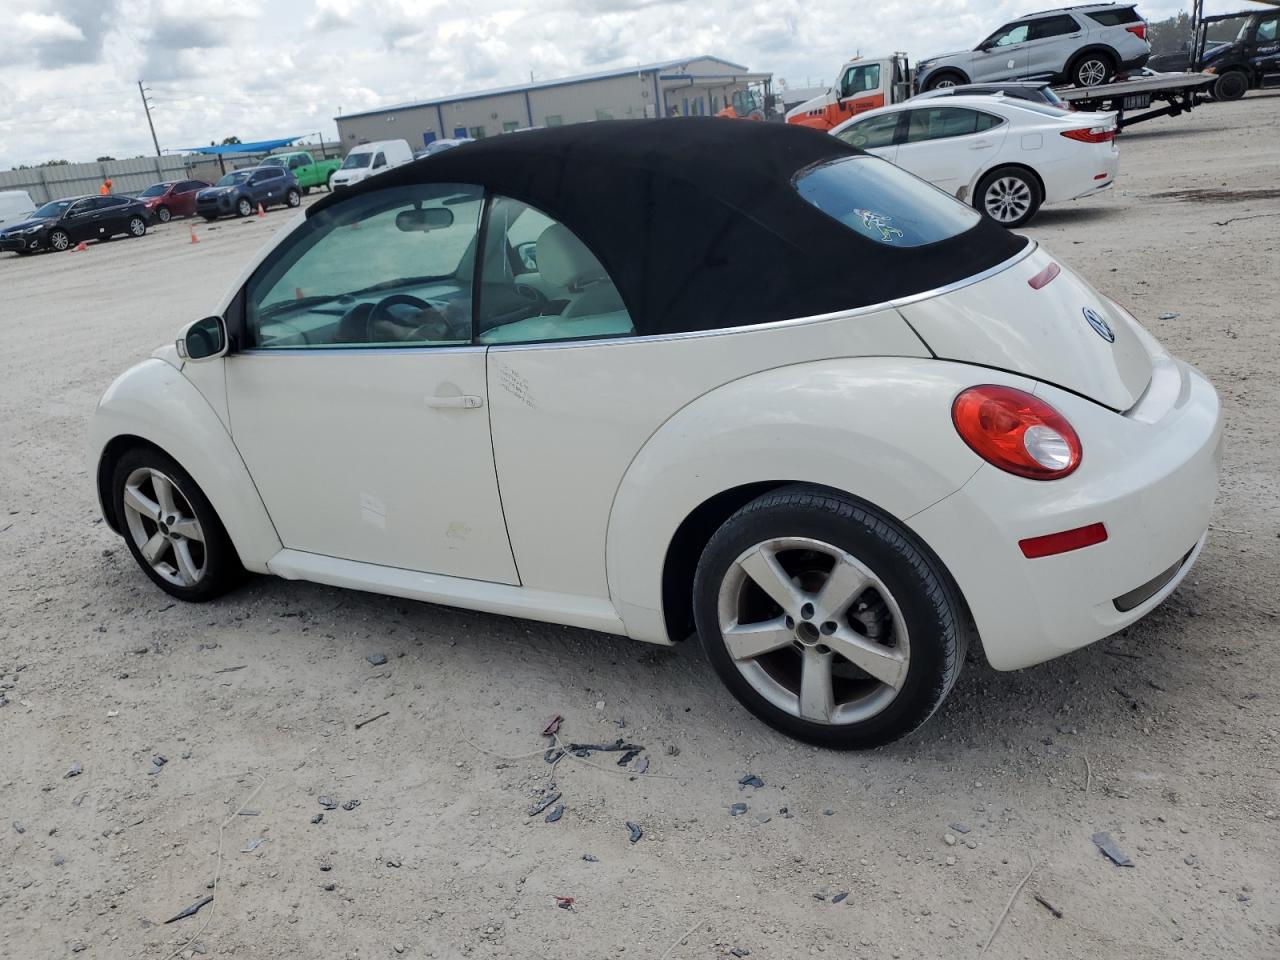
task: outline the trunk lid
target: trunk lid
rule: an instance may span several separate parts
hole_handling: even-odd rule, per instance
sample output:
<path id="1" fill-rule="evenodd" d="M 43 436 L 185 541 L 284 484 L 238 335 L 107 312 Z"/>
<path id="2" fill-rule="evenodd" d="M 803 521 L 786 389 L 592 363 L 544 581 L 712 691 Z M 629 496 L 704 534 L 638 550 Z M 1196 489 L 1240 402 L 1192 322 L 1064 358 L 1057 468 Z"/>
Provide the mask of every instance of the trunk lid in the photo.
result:
<path id="1" fill-rule="evenodd" d="M 1122 311 L 1041 247 L 1028 256 L 992 276 L 950 292 L 898 306 L 902 314 L 937 357 L 1019 373 L 1072 391 L 1118 411 L 1129 410 L 1143 394 L 1151 379 L 1153 361 Z"/>

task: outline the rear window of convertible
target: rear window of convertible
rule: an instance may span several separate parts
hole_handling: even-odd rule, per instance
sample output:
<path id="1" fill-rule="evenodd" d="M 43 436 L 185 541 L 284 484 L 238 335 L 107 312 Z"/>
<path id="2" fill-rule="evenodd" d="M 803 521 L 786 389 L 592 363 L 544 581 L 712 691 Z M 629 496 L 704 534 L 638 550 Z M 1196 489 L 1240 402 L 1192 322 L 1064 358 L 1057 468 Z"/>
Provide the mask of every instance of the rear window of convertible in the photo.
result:
<path id="1" fill-rule="evenodd" d="M 954 237 L 975 227 L 981 219 L 977 212 L 939 189 L 880 158 L 871 156 L 849 156 L 813 164 L 801 170 L 793 179 L 793 186 L 807 202 L 861 236 L 888 246 L 919 247 Z"/>

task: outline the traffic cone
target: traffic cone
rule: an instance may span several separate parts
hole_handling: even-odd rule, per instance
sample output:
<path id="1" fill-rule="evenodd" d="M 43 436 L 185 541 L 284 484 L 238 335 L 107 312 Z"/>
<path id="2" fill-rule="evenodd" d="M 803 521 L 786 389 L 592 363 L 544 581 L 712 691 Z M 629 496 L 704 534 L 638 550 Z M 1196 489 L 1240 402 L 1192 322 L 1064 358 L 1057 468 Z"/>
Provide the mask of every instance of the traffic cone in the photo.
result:
<path id="1" fill-rule="evenodd" d="M 200 242 L 194 228 L 194 224 L 189 224 L 190 234 L 190 244 L 196 244 Z"/>
<path id="2" fill-rule="evenodd" d="M 295 287 L 295 299 L 300 300 L 304 299 L 305 295 L 301 287 Z"/>
<path id="3" fill-rule="evenodd" d="M 257 216 L 260 218 L 265 218 L 266 214 L 262 203 L 258 203 Z"/>
<path id="4" fill-rule="evenodd" d="M 87 243 L 81 240 L 74 248 L 74 252 L 86 252 L 88 248 L 87 247 Z"/>

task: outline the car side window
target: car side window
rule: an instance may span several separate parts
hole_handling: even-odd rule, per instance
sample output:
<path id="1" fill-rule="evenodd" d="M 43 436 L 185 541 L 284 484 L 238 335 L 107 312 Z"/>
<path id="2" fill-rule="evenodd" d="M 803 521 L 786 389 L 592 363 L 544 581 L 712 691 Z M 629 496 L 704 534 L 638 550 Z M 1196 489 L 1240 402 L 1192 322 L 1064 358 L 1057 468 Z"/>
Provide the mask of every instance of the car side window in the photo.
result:
<path id="1" fill-rule="evenodd" d="M 988 116 L 966 108 L 950 107 L 939 107 L 910 110 L 905 143 L 913 143 L 955 137 L 974 133 L 994 125 L 984 120 L 981 121 L 984 125 L 980 125 L 980 119 Z"/>
<path id="2" fill-rule="evenodd" d="M 877 90 L 880 86 L 880 63 L 857 66 L 850 66 L 842 79 L 840 97 L 850 97 L 865 92 Z"/>
<path id="3" fill-rule="evenodd" d="M 892 145 L 900 114 L 895 112 L 872 117 L 854 123 L 835 134 L 838 138 L 851 145 L 865 150 Z"/>
<path id="4" fill-rule="evenodd" d="M 289 164 L 289 169 L 298 169 L 306 164 L 306 159 L 300 156 L 295 156 L 290 159 Z"/>
<path id="5" fill-rule="evenodd" d="M 450 184 L 420 184 L 382 189 L 342 200 L 311 216 L 264 261 L 245 287 L 245 330 L 248 349 L 403 348 L 470 344 L 475 247 L 483 202 L 483 190 L 477 186 Z"/>
<path id="6" fill-rule="evenodd" d="M 1256 31 L 1255 40 L 1259 42 L 1266 42 L 1275 41 L 1277 37 L 1277 29 L 1280 24 L 1280 18 L 1271 18 L 1260 23 Z"/>
<path id="7" fill-rule="evenodd" d="M 89 199 L 82 199 L 70 205 L 66 210 L 64 216 L 69 218 L 72 217 L 82 216 L 88 213 L 92 208 L 91 204 Z"/>
<path id="8" fill-rule="evenodd" d="M 378 152 L 375 156 L 372 167 L 376 169 L 385 166 L 387 161 L 383 152 Z"/>
<path id="9" fill-rule="evenodd" d="M 1030 39 L 1035 40 L 1063 36 L 1080 31 L 1080 27 L 1071 15 L 1058 15 L 1060 16 L 1047 17 L 1034 21 L 1031 25 Z"/>
<path id="10" fill-rule="evenodd" d="M 984 47 L 1002 47 L 1022 43 L 1028 40 L 1030 24 L 1025 22 L 1007 25 L 992 35 L 985 43 Z"/>
<path id="11" fill-rule="evenodd" d="M 528 204 L 505 197 L 495 197 L 488 208 L 477 315 L 477 340 L 485 344 L 537 343 L 546 341 L 611 338 L 635 335 L 635 329 L 620 293 L 602 263 L 569 228 Z"/>

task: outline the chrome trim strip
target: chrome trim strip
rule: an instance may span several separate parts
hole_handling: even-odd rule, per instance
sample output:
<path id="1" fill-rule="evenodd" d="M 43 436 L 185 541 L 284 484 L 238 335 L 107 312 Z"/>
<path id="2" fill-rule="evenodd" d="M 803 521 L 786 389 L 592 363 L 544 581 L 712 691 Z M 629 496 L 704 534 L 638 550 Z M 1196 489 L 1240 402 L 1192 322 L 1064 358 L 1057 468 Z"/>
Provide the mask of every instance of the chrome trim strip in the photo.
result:
<path id="1" fill-rule="evenodd" d="M 458 353 L 467 352 L 483 352 L 490 348 L 485 345 L 468 344 L 448 345 L 413 344 L 398 347 L 392 346 L 360 347 L 325 346 L 321 345 L 304 347 L 259 348 L 240 350 L 230 356 L 239 357 L 244 356 L 301 355 L 317 356 L 378 355 L 403 355 L 407 353 L 444 352 Z"/>

